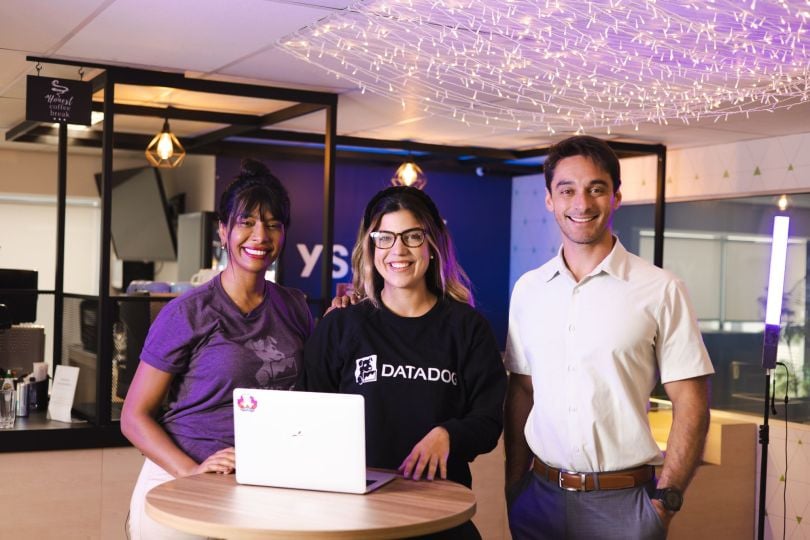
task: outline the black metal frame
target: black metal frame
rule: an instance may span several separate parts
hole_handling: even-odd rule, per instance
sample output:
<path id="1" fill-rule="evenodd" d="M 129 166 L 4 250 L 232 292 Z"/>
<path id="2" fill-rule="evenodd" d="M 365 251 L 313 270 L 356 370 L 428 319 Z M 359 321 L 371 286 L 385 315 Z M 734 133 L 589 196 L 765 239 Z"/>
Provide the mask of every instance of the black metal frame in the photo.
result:
<path id="1" fill-rule="evenodd" d="M 482 168 L 489 173 L 514 176 L 542 173 L 542 165 L 513 163 L 547 155 L 548 147 L 525 150 L 511 150 L 466 146 L 447 146 L 405 141 L 390 141 L 337 135 L 337 94 L 190 78 L 182 74 L 52 58 L 29 56 L 28 61 L 102 69 L 102 73 L 91 80 L 93 92 L 104 91 L 104 102 L 93 102 L 93 109 L 105 112 L 102 130 L 69 135 L 65 123 L 56 128 L 25 120 L 6 132 L 6 141 L 58 144 L 58 203 L 54 330 L 54 366 L 61 363 L 65 217 L 67 154 L 68 146 L 102 148 L 101 235 L 97 356 L 99 360 L 95 429 L 82 429 L 81 442 L 77 442 L 77 429 L 49 430 L 48 442 L 27 431 L 11 431 L 1 451 L 114 446 L 127 443 L 111 420 L 111 402 L 101 396 L 111 396 L 111 373 L 112 343 L 112 301 L 110 290 L 111 185 L 114 149 L 144 150 L 151 139 L 150 135 L 114 132 L 115 114 L 155 117 L 228 124 L 223 128 L 195 137 L 180 139 L 189 154 L 243 155 L 247 152 L 260 157 L 322 159 L 324 165 L 323 215 L 323 260 L 331 260 L 334 238 L 335 160 L 361 160 L 367 163 L 400 163 L 404 156 L 412 155 L 435 170 L 474 170 Z M 191 91 L 291 102 L 296 104 L 265 115 L 236 114 L 194 109 L 149 107 L 115 103 L 115 88 L 118 84 L 168 87 Z M 658 159 L 654 263 L 660 267 L 663 260 L 663 243 L 666 148 L 662 145 L 608 142 L 621 158 L 655 154 Z M 266 129 L 273 124 L 319 111 L 326 110 L 325 133 L 303 133 Z M 332 286 L 331 265 L 322 265 L 321 287 L 323 304 L 328 304 Z M 362 152 L 362 148 L 391 150 L 387 154 Z"/>
<path id="2" fill-rule="evenodd" d="M 101 239 L 99 268 L 98 329 L 97 357 L 99 365 L 97 381 L 96 425 L 103 426 L 111 425 L 111 402 L 103 397 L 112 395 L 111 365 L 113 312 L 110 291 L 111 185 L 113 170 L 113 150 L 135 144 L 140 151 L 146 147 L 148 137 L 120 134 L 127 144 L 118 144 L 119 134 L 114 132 L 115 113 L 175 118 L 188 118 L 202 121 L 227 122 L 229 126 L 185 141 L 187 149 L 199 153 L 212 153 L 212 146 L 226 138 L 246 134 L 276 123 L 322 110 L 327 111 L 321 154 L 324 164 L 324 258 L 331 260 L 333 248 L 332 224 L 334 217 L 334 162 L 337 115 L 337 94 L 199 79 L 187 78 L 183 74 L 87 63 L 71 60 L 28 56 L 27 60 L 34 62 L 100 68 L 104 71 L 91 80 L 94 94 L 103 89 L 103 103 L 94 103 L 94 108 L 102 108 L 104 118 L 101 132 L 89 138 L 92 146 L 102 146 L 101 216 Z M 291 102 L 291 106 L 261 116 L 217 113 L 209 111 L 171 108 L 139 107 L 114 103 L 116 85 L 159 86 L 197 92 Z M 68 137 L 66 123 L 56 129 L 43 127 L 37 122 L 24 121 L 8 132 L 5 139 L 21 141 L 39 139 L 44 131 L 51 137 L 56 130 L 58 146 L 58 202 L 54 329 L 54 365 L 61 364 L 62 313 L 64 290 L 64 244 L 67 158 Z M 329 298 L 332 283 L 331 268 L 323 264 L 322 281 L 322 298 Z M 72 143 L 83 139 L 72 137 Z"/>
<path id="3" fill-rule="evenodd" d="M 274 124 L 323 109 L 325 100 L 337 105 L 337 94 L 187 78 L 182 74 L 29 56 L 28 61 L 104 69 L 103 73 L 92 80 L 94 93 L 102 88 L 104 77 L 111 73 L 116 83 L 151 86 L 157 85 L 194 91 L 291 101 L 298 104 L 264 115 L 229 113 L 172 107 L 167 108 L 113 103 L 111 114 L 157 117 L 170 119 L 229 124 L 224 128 L 195 137 L 179 138 L 188 154 L 244 155 L 246 147 L 258 155 L 297 158 L 321 158 L 327 146 L 334 144 L 334 157 L 344 160 L 361 160 L 365 162 L 400 163 L 404 155 L 418 157 L 419 164 L 440 170 L 473 170 L 482 166 L 487 172 L 515 176 L 542 173 L 542 166 L 512 163 L 545 155 L 548 147 L 523 150 L 501 149 L 472 146 L 452 146 L 397 140 L 385 140 L 337 135 L 332 129 L 330 140 L 326 134 L 267 129 Z M 6 140 L 12 141 L 54 144 L 58 143 L 58 129 L 32 121 L 24 121 L 7 131 Z M 661 158 L 666 148 L 661 145 L 615 142 L 608 142 L 620 157 L 626 157 L 655 154 Z M 115 132 L 115 148 L 140 151 L 147 147 L 152 135 Z M 89 131 L 82 133 L 72 133 L 68 146 L 103 148 L 104 132 Z M 93 101 L 93 110 L 108 113 L 105 103 Z M 390 150 L 388 154 L 362 152 L 363 148 Z M 232 88 L 234 92 L 221 91 L 225 87 Z"/>
<path id="4" fill-rule="evenodd" d="M 405 156 L 415 158 L 421 166 L 436 170 L 473 172 L 480 167 L 487 173 L 509 176 L 531 175 L 542 172 L 542 165 L 518 163 L 521 161 L 546 155 L 548 148 L 520 150 L 498 149 L 470 146 L 449 146 L 409 141 L 399 141 L 335 135 L 335 157 L 342 161 L 358 161 L 385 165 L 400 164 Z M 173 108 L 169 109 L 117 104 L 114 109 L 117 114 L 135 116 L 164 116 L 170 119 L 252 125 L 254 129 L 231 134 L 223 133 L 224 138 L 200 144 L 200 138 L 179 138 L 189 155 L 206 154 L 243 156 L 247 149 L 251 155 L 276 159 L 304 159 L 321 160 L 325 143 L 325 135 L 254 127 L 259 116 L 212 112 Z M 58 128 L 24 121 L 7 132 L 6 140 L 45 144 L 58 144 Z M 152 135 L 119 132 L 115 134 L 115 149 L 142 151 L 150 141 Z M 652 154 L 661 155 L 658 149 L 663 146 L 623 143 L 609 143 L 621 158 Z M 96 130 L 72 134 L 68 142 L 69 147 L 101 148 L 103 135 Z M 103 111 L 102 103 L 94 102 L 93 110 Z M 385 153 L 364 151 L 363 149 L 389 150 Z"/>

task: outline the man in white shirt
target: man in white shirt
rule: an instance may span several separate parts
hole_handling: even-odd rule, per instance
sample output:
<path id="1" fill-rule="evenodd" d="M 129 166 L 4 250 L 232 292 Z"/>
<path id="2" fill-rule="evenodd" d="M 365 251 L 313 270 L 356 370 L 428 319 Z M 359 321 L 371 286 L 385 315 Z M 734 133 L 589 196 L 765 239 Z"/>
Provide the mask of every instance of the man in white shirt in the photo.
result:
<path id="1" fill-rule="evenodd" d="M 671 519 L 680 508 L 684 492 L 701 458 L 709 420 L 708 380 L 713 371 L 684 285 L 677 277 L 626 251 L 612 232 L 612 216 L 621 204 L 619 159 L 605 142 L 589 136 L 574 136 L 553 146 L 544 165 L 547 187 L 546 208 L 553 213 L 563 236 L 558 256 L 517 280 L 511 300 L 506 362 L 510 375 L 505 411 L 506 483 L 510 526 L 514 540 L 546 538 L 664 538 Z M 652 437 L 646 414 L 649 397 L 659 377 L 673 405 L 673 422 L 664 458 Z M 664 465 L 656 483 L 654 466 Z"/>

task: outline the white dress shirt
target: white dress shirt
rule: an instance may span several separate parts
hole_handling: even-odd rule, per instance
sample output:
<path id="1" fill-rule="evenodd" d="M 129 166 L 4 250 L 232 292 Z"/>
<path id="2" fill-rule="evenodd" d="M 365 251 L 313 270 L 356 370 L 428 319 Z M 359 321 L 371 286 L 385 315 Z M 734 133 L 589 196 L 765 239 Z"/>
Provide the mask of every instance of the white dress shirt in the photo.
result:
<path id="1" fill-rule="evenodd" d="M 694 312 L 683 283 L 673 275 L 628 252 L 617 239 L 611 253 L 589 274 L 578 283 L 566 266 L 560 250 L 557 256 L 542 266 L 523 275 L 515 285 L 510 305 L 509 328 L 505 363 L 510 372 L 532 376 L 534 404 L 525 427 L 526 439 L 534 454 L 553 467 L 580 472 L 616 471 L 646 464 L 661 464 L 663 457 L 652 436 L 647 417 L 649 396 L 659 378 L 664 383 L 711 374 L 713 369 L 698 328 Z"/>

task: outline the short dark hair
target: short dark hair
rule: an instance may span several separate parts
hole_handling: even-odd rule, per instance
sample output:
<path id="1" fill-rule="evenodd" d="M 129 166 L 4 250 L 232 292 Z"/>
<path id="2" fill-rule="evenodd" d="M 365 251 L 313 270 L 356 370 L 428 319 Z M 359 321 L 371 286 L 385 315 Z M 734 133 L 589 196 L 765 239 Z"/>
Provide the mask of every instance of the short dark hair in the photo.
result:
<path id="1" fill-rule="evenodd" d="M 260 213 L 269 210 L 275 219 L 282 223 L 287 229 L 290 221 L 290 199 L 287 191 L 276 176 L 261 162 L 251 159 L 243 159 L 240 172 L 226 188 L 220 198 L 218 210 L 218 218 L 229 230 L 236 219 L 246 212 L 258 209 Z"/>
<path id="2" fill-rule="evenodd" d="M 580 135 L 567 138 L 551 146 L 543 167 L 547 189 L 551 193 L 551 185 L 556 167 L 561 160 L 568 157 L 581 156 L 588 158 L 610 175 L 613 185 L 614 192 L 618 192 L 621 184 L 619 159 L 615 153 L 605 141 L 591 136 Z"/>

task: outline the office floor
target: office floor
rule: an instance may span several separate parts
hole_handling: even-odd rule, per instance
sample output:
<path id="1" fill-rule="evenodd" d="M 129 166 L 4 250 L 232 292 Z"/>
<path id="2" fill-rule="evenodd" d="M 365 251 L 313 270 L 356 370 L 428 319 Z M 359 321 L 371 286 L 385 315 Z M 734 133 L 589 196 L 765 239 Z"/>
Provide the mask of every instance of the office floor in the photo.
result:
<path id="1" fill-rule="evenodd" d="M 125 540 L 124 524 L 129 506 L 129 497 L 143 461 L 141 454 L 135 448 L 107 448 L 103 449 L 13 453 L 3 454 L 0 460 L 0 475 L 5 485 L 14 486 L 14 496 L 6 498 L 3 509 L 4 521 L 2 537 L 18 538 L 111 540 Z"/>

